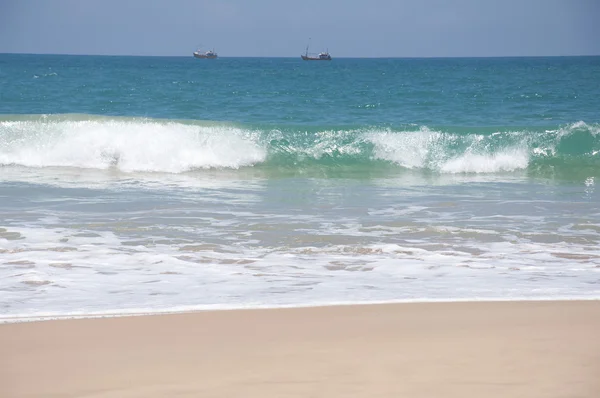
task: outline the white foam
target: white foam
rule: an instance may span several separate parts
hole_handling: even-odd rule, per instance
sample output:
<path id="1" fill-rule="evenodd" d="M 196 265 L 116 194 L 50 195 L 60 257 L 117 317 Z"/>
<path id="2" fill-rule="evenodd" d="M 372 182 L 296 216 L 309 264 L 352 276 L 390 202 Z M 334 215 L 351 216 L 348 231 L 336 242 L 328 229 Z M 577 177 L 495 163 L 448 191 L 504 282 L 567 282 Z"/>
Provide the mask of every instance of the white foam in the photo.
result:
<path id="1" fill-rule="evenodd" d="M 433 131 L 426 127 L 421 127 L 418 131 L 398 133 L 382 132 L 369 134 L 368 138 L 375 145 L 374 156 L 379 159 L 390 161 L 404 167 L 411 169 L 421 169 L 425 168 L 444 173 L 492 173 L 518 170 L 527 168 L 529 161 L 527 142 L 523 139 L 520 146 L 509 148 L 501 148 L 491 152 L 485 145 L 483 135 L 472 134 L 468 136 L 459 136 L 455 134 Z M 466 145 L 466 149 L 456 155 L 449 151 L 454 142 Z"/>
<path id="2" fill-rule="evenodd" d="M 440 233 L 416 236 L 417 230 L 407 235 L 415 238 L 412 242 L 396 243 L 397 230 L 393 228 L 360 232 L 360 224 L 320 224 L 319 219 L 309 220 L 316 228 L 303 230 L 303 235 L 313 236 L 312 242 L 319 242 L 319 235 L 326 237 L 339 236 L 341 241 L 373 237 L 383 243 L 359 243 L 291 246 L 283 242 L 281 246 L 270 247 L 234 234 L 245 229 L 253 214 L 235 213 L 236 217 L 220 223 L 217 218 L 197 224 L 193 231 L 197 236 L 214 236 L 217 229 L 235 239 L 223 240 L 217 245 L 160 236 L 159 225 L 142 236 L 119 236 L 114 232 L 98 232 L 86 235 L 69 228 L 22 227 L 9 229 L 20 234 L 23 239 L 3 240 L 2 266 L 0 270 L 0 303 L 5 319 L 12 320 L 50 317 L 97 316 L 133 313 L 156 313 L 194 310 L 325 305 L 345 303 L 442 300 L 447 301 L 489 299 L 550 298 L 600 298 L 600 286 L 595 284 L 600 268 L 600 250 L 585 243 L 533 243 L 525 239 L 513 238 L 509 241 L 483 243 L 471 228 L 461 228 L 451 225 L 435 227 Z M 261 214 L 260 219 L 276 220 L 275 215 Z"/>
<path id="3" fill-rule="evenodd" d="M 445 162 L 440 165 L 440 171 L 447 173 L 491 173 L 513 171 L 527 168 L 529 161 L 529 157 L 525 149 L 514 148 L 497 153 L 483 155 L 479 154 L 468 153 Z"/>
<path id="4" fill-rule="evenodd" d="M 14 121 L 0 121 L 0 136 L 2 140 L 0 149 L 0 164 L 7 164 L 35 167 L 55 166 L 102 169 L 113 168 L 126 172 L 141 171 L 178 173 L 199 168 L 237 168 L 263 162 L 266 157 L 266 149 L 261 146 L 252 132 L 232 127 L 191 125 L 174 122 L 135 120 L 93 120 L 71 121 L 66 120 Z"/>
<path id="5" fill-rule="evenodd" d="M 398 133 L 388 132 L 374 132 L 368 135 L 369 140 L 375 144 L 375 149 L 374 154 L 375 158 L 393 162 L 410 169 L 419 168 L 423 168 L 427 166 L 428 158 L 434 154 L 431 149 L 436 147 L 435 143 L 443 139 L 442 134 L 429 130 L 428 128 L 422 127 L 419 131 Z"/>
<path id="6" fill-rule="evenodd" d="M 576 131 L 586 131 L 593 135 L 593 136 L 600 135 L 600 124 L 594 124 L 590 125 L 582 121 L 578 121 L 560 129 L 559 128 L 560 135 L 567 135 L 572 133 Z"/>

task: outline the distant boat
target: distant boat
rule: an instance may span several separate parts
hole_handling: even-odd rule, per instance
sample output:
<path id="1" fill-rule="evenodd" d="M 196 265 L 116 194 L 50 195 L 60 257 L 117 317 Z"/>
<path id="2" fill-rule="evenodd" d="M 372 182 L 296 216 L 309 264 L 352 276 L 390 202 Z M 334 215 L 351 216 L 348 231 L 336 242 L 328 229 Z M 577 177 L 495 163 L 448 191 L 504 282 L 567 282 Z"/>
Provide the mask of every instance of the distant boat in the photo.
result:
<path id="1" fill-rule="evenodd" d="M 205 52 L 201 52 L 200 50 L 195 51 L 192 55 L 196 58 L 207 59 L 216 59 L 218 56 L 214 49 Z"/>
<path id="2" fill-rule="evenodd" d="M 317 55 L 318 56 L 313 56 L 309 55 L 309 45 L 307 45 L 305 54 L 301 56 L 302 60 L 309 61 L 331 61 L 332 59 L 328 51 L 322 52 Z"/>

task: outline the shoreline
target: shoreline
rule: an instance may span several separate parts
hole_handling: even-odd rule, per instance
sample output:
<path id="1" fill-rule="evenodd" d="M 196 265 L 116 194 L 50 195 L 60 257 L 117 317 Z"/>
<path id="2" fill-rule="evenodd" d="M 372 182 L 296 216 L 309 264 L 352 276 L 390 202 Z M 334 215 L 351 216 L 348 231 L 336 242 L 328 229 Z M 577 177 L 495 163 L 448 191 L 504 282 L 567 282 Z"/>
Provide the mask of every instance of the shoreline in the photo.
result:
<path id="1" fill-rule="evenodd" d="M 235 311 L 271 310 L 284 309 L 301 309 L 358 306 L 393 305 L 398 304 L 473 303 L 532 302 L 574 302 L 600 301 L 600 297 L 517 297 L 513 298 L 489 298 L 475 299 L 471 298 L 459 299 L 427 299 L 375 301 L 340 302 L 307 304 L 273 305 L 226 306 L 200 307 L 193 306 L 188 308 L 160 310 L 156 311 L 133 310 L 129 312 L 125 310 L 102 312 L 93 312 L 85 314 L 60 315 L 32 315 L 5 317 L 0 316 L 0 325 L 5 324 L 40 322 L 65 320 L 98 319 L 132 317 L 189 314 L 210 312 Z"/>
<path id="2" fill-rule="evenodd" d="M 0 395 L 10 397 L 155 397 L 170 396 L 193 397 L 288 397 L 303 396 L 326 397 L 435 397 L 505 397 L 510 396 L 595 398 L 600 391 L 600 341 L 596 336 L 600 326 L 600 300 L 567 301 L 545 300 L 539 301 L 404 303 L 298 308 L 191 312 L 177 314 L 27 322 L 0 325 Z"/>

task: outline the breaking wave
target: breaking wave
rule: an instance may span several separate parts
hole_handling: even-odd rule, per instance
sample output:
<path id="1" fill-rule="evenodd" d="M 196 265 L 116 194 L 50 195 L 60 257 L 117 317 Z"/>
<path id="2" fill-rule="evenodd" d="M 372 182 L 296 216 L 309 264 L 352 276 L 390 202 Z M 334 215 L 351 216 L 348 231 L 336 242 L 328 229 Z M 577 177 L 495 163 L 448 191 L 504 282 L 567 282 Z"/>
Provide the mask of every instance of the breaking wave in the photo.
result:
<path id="1" fill-rule="evenodd" d="M 15 165 L 29 167 L 69 167 L 99 169 L 115 168 L 124 172 L 156 172 L 179 173 L 201 169 L 236 169 L 250 167 L 301 170 L 313 167 L 354 169 L 387 168 L 421 170 L 437 173 L 501 173 L 523 171 L 544 173 L 582 169 L 598 173 L 600 169 L 600 125 L 580 122 L 554 128 L 500 128 L 496 127 L 468 128 L 436 128 L 424 126 L 405 126 L 398 129 L 370 127 L 336 128 L 290 128 L 258 127 L 199 121 L 182 121 L 85 115 L 24 115 L 0 117 L 0 166 Z"/>

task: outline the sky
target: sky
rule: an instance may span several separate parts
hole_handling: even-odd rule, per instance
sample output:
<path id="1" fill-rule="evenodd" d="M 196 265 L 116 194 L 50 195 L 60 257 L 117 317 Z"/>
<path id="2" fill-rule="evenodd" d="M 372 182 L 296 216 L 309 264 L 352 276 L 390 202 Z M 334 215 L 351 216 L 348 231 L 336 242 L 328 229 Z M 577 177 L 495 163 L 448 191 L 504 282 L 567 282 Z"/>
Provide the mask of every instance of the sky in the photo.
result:
<path id="1" fill-rule="evenodd" d="M 310 42 L 310 53 L 328 49 L 333 57 L 455 57 L 600 55 L 600 0 L 0 0 L 0 53 L 188 56 L 199 47 L 205 50 L 214 48 L 220 56 L 295 57 L 304 52 Z"/>

